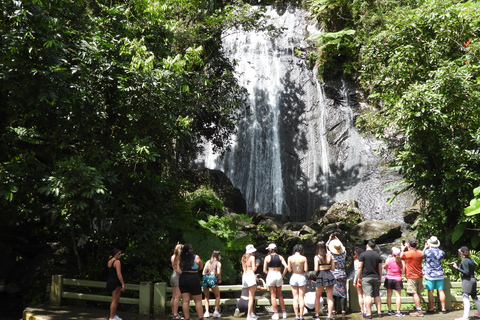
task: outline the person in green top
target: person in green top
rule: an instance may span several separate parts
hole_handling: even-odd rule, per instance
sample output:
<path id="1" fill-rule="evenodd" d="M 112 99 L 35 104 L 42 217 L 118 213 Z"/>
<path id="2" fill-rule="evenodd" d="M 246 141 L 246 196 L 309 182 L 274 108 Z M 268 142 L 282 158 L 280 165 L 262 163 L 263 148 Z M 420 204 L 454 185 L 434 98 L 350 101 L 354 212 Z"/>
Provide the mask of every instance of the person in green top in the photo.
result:
<path id="1" fill-rule="evenodd" d="M 477 280 L 475 279 L 474 272 L 475 265 L 474 261 L 470 257 L 469 250 L 467 246 L 462 246 L 458 251 L 462 259 L 460 266 L 458 266 L 456 261 L 452 263 L 452 266 L 461 273 L 462 281 L 462 297 L 464 310 L 463 317 L 454 319 L 457 320 L 467 320 L 469 317 L 470 307 L 469 296 L 471 296 L 479 313 L 474 313 L 474 317 L 480 317 L 480 302 L 478 299 L 476 291 L 477 289 Z"/>

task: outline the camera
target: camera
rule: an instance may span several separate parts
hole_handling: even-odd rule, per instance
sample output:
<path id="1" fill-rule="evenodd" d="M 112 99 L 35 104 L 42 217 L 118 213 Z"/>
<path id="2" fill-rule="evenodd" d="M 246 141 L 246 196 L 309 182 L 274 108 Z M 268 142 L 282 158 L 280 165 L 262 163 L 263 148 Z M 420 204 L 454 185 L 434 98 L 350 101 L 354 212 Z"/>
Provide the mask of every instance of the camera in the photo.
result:
<path id="1" fill-rule="evenodd" d="M 457 264 L 459 263 L 457 262 L 459 261 L 455 260 L 449 264 L 452 264 L 450 265 Z"/>

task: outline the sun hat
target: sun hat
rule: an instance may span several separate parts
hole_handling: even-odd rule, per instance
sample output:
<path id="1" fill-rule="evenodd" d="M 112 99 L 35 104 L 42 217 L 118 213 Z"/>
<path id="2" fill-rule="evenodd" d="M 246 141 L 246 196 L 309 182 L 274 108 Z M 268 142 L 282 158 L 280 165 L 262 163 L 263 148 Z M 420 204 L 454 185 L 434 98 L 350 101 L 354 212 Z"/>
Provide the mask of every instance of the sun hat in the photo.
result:
<path id="1" fill-rule="evenodd" d="M 272 243 L 270 243 L 267 247 L 266 249 L 268 250 L 272 250 L 277 248 L 276 244 Z"/>
<path id="2" fill-rule="evenodd" d="M 393 255 L 396 256 L 400 255 L 401 251 L 398 247 L 392 247 L 392 249 L 391 250 Z"/>
<path id="3" fill-rule="evenodd" d="M 246 246 L 246 254 L 248 254 L 256 252 L 258 250 L 251 244 L 250 244 Z"/>
<path id="4" fill-rule="evenodd" d="M 427 243 L 430 247 L 437 248 L 440 246 L 440 242 L 436 236 L 431 236 L 430 240 L 429 238 L 427 242 Z"/>
<path id="5" fill-rule="evenodd" d="M 343 245 L 340 240 L 334 239 L 335 240 L 331 240 L 329 244 L 329 251 L 334 254 L 338 255 L 344 252 L 345 251 L 345 247 Z"/>

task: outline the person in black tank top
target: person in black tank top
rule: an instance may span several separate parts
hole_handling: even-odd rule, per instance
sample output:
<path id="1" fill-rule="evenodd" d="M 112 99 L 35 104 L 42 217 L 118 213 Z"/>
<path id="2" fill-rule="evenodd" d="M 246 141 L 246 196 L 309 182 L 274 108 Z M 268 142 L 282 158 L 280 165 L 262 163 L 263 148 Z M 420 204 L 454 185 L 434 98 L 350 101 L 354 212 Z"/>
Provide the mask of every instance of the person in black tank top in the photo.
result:
<path id="1" fill-rule="evenodd" d="M 277 303 L 277 298 L 278 298 L 283 315 L 283 319 L 287 318 L 287 312 L 286 314 L 285 304 L 282 293 L 283 278 L 288 268 L 285 260 L 282 256 L 277 253 L 277 247 L 273 242 L 266 248 L 270 254 L 266 256 L 264 262 L 264 266 L 263 271 L 267 274 L 266 283 L 270 290 L 271 298 L 271 302 L 274 312 L 272 319 L 275 320 L 279 319 Z M 284 268 L 282 273 L 281 271 L 282 265 Z"/>
<path id="2" fill-rule="evenodd" d="M 108 268 L 108 276 L 106 286 L 106 290 L 111 293 L 112 297 L 110 308 L 110 313 L 109 320 L 121 320 L 116 313 L 121 293 L 125 291 L 125 286 L 123 278 L 121 271 L 121 265 L 120 258 L 122 253 L 120 249 L 113 249 L 112 253 L 107 264 Z"/>

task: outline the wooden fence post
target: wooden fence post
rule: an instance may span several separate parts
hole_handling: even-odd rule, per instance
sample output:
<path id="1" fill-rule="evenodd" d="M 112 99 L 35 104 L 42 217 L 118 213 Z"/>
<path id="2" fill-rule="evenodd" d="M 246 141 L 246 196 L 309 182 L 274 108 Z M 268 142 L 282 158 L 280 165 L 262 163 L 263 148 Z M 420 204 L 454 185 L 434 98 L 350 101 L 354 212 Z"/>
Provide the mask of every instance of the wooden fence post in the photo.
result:
<path id="1" fill-rule="evenodd" d="M 166 290 L 167 284 L 164 282 L 154 283 L 153 311 L 155 317 L 162 317 L 162 319 L 165 315 L 166 309 Z"/>
<path id="2" fill-rule="evenodd" d="M 51 305 L 56 306 L 60 306 L 62 301 L 63 283 L 63 276 L 61 275 L 53 275 L 52 278 L 50 296 L 50 301 Z"/>
<path id="3" fill-rule="evenodd" d="M 139 294 L 139 314 L 142 315 L 149 315 L 150 313 L 151 308 L 152 292 L 152 283 L 150 282 L 142 282 L 140 283 Z"/>
<path id="4" fill-rule="evenodd" d="M 451 311 L 452 309 L 452 296 L 451 287 L 452 289 L 451 283 L 448 277 L 445 277 L 444 280 L 444 284 L 445 302 L 445 306 L 447 311 Z"/>
<path id="5" fill-rule="evenodd" d="M 353 284 L 353 280 L 348 278 L 347 283 L 349 297 L 348 299 L 350 312 L 355 313 L 360 312 L 361 310 L 358 301 L 358 294 L 356 288 Z"/>

